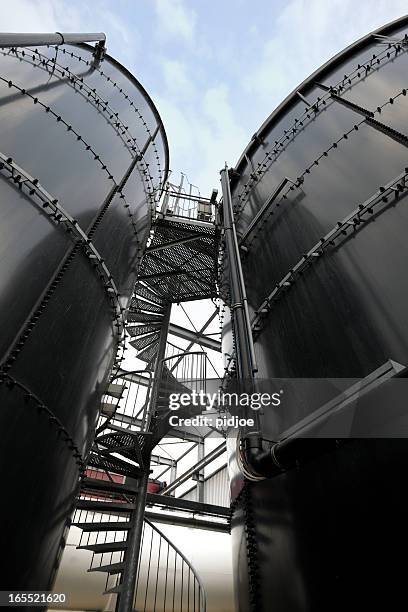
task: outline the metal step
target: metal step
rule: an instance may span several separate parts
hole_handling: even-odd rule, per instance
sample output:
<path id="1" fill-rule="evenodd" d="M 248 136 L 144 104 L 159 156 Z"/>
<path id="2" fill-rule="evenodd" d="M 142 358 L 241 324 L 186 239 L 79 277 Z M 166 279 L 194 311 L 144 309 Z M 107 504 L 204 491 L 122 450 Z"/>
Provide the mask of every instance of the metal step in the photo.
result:
<path id="1" fill-rule="evenodd" d="M 155 315 L 148 313 L 132 311 L 132 322 L 149 323 L 161 323 L 163 320 L 163 318 L 157 315 Z"/>
<path id="2" fill-rule="evenodd" d="M 132 347 L 139 351 L 143 349 L 148 347 L 150 344 L 155 343 L 157 344 L 159 340 L 160 335 L 157 331 L 156 333 L 151 333 L 144 336 L 138 337 L 132 341 L 130 343 Z"/>
<path id="3" fill-rule="evenodd" d="M 157 294 L 149 287 L 139 282 L 136 285 L 135 290 L 135 294 L 142 297 L 147 299 L 159 305 L 164 306 L 165 302 L 162 297 Z"/>
<path id="4" fill-rule="evenodd" d="M 104 480 L 92 478 L 84 478 L 81 485 L 81 489 L 84 490 L 99 491 L 105 493 L 114 493 L 135 495 L 137 493 L 137 489 L 135 488 L 135 484 L 128 484 L 126 483 L 122 484 Z"/>
<path id="5" fill-rule="evenodd" d="M 119 448 L 129 447 L 129 450 L 133 450 L 136 444 L 138 449 L 142 450 L 148 442 L 151 434 L 146 432 L 134 431 L 115 426 L 115 432 L 104 434 L 95 439 L 97 443 L 109 448 L 113 453 L 115 448 Z"/>
<path id="6" fill-rule="evenodd" d="M 117 586 L 111 588 L 103 592 L 103 594 L 115 594 L 120 593 L 122 589 L 121 585 L 117 585 Z"/>
<path id="7" fill-rule="evenodd" d="M 145 361 L 149 362 L 156 356 L 157 352 L 158 343 L 154 343 L 139 353 L 138 352 L 137 358 L 142 360 Z"/>
<path id="8" fill-rule="evenodd" d="M 162 314 L 164 310 L 164 306 L 162 305 L 154 304 L 144 301 L 137 296 L 132 298 L 129 310 L 129 312 L 136 310 L 142 310 L 154 313 Z"/>
<path id="9" fill-rule="evenodd" d="M 110 417 L 114 414 L 115 410 L 116 410 L 117 404 L 108 403 L 106 402 L 102 402 L 101 405 L 101 414 L 105 416 Z"/>
<path id="10" fill-rule="evenodd" d="M 144 432 L 142 432 L 139 430 L 132 430 L 125 427 L 123 427 L 109 423 L 106 428 L 107 429 L 111 429 L 115 431 L 116 432 L 132 435 L 139 438 L 140 440 L 140 435 L 143 435 Z"/>
<path id="11" fill-rule="evenodd" d="M 138 342 L 132 341 L 129 343 L 138 353 L 137 357 L 139 358 L 139 354 L 143 353 L 144 356 L 147 350 L 149 355 L 153 351 L 150 349 L 154 349 L 154 354 L 156 354 L 158 349 L 158 337 L 154 342 L 150 342 L 148 346 L 146 347 L 140 347 L 140 345 Z M 145 361 L 149 361 L 148 359 L 144 359 L 142 355 L 141 359 Z"/>
<path id="12" fill-rule="evenodd" d="M 72 525 L 81 528 L 84 532 L 115 531 L 128 531 L 131 527 L 131 522 L 121 521 L 113 522 L 93 522 L 84 522 L 72 523 Z"/>
<path id="13" fill-rule="evenodd" d="M 96 453 L 92 453 L 88 460 L 88 466 L 106 470 L 112 473 L 128 476 L 133 478 L 137 478 L 141 475 L 140 468 L 118 458 L 108 454 Z"/>
<path id="14" fill-rule="evenodd" d="M 87 500 L 79 499 L 76 504 L 76 508 L 80 510 L 92 511 L 107 514 L 124 515 L 128 515 L 134 510 L 135 506 L 133 503 L 124 503 L 93 500 Z"/>
<path id="15" fill-rule="evenodd" d="M 77 546 L 77 549 L 83 549 L 92 551 L 96 553 L 116 552 L 121 551 L 126 549 L 128 545 L 126 541 L 120 541 L 116 542 L 109 542 L 98 544 L 92 544 Z"/>
<path id="16" fill-rule="evenodd" d="M 146 325 L 141 324 L 136 326 L 127 325 L 126 329 L 131 337 L 136 337 L 160 330 L 162 323 L 153 323 L 151 324 L 144 324 Z M 132 321 L 129 318 L 128 323 Z"/>
<path id="17" fill-rule="evenodd" d="M 126 388 L 126 385 L 122 384 L 110 383 L 104 395 L 108 395 L 117 399 L 121 398 L 123 393 Z"/>
<path id="18" fill-rule="evenodd" d="M 107 565 L 91 568 L 86 571 L 91 572 L 105 572 L 111 575 L 120 573 L 122 572 L 124 568 L 124 563 L 122 562 L 118 562 L 120 563 L 115 563 Z"/>

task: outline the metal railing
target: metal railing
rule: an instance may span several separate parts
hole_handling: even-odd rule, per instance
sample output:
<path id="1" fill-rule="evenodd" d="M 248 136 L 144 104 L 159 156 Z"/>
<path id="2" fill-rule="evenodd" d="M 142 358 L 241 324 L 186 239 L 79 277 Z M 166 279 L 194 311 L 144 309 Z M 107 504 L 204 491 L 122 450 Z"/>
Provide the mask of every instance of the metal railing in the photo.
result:
<path id="1" fill-rule="evenodd" d="M 205 198 L 201 196 L 197 188 L 189 183 L 187 189 L 184 185 L 183 176 L 179 186 L 168 182 L 163 192 L 161 204 L 158 210 L 163 216 L 172 216 L 201 221 L 208 222 L 213 222 L 215 218 L 215 200 L 216 194 L 211 198 Z"/>
<path id="2" fill-rule="evenodd" d="M 179 381 L 185 383 L 183 382 L 193 381 L 204 385 L 207 378 L 207 362 L 208 358 L 205 351 L 189 351 L 170 354 L 164 358 L 162 362 L 168 372 Z"/>
<path id="3" fill-rule="evenodd" d="M 204 588 L 198 575 L 192 565 L 179 549 L 151 522 L 145 517 L 142 538 L 142 543 L 134 604 L 134 609 L 142 612 L 206 612 L 206 601 Z"/>
<path id="4" fill-rule="evenodd" d="M 170 356 L 166 357 L 162 360 L 161 376 L 158 401 L 155 407 L 157 416 L 161 416 L 166 415 L 169 411 L 169 399 L 171 394 L 191 393 L 195 391 L 198 395 L 201 391 L 206 391 L 207 368 L 207 354 L 203 351 L 195 351 L 193 352 L 187 352 L 175 353 Z"/>
<path id="5" fill-rule="evenodd" d="M 130 525 L 130 512 L 108 510 L 104 512 L 77 508 L 74 513 L 73 524 L 83 524 L 92 525 L 93 531 L 82 530 L 77 547 L 82 548 L 100 544 L 117 543 L 117 549 L 104 552 L 92 551 L 88 571 L 94 572 L 104 567 L 116 564 L 123 563 L 125 550 L 120 548 L 121 542 L 126 542 L 128 530 L 122 528 L 126 522 Z M 94 493 L 82 491 L 79 499 L 94 502 L 112 503 L 116 505 L 134 503 L 134 498 L 120 493 L 114 495 L 102 493 L 95 491 Z M 87 474 L 93 478 L 98 479 L 98 474 L 104 475 L 116 482 L 124 482 L 125 478 L 119 475 L 112 474 L 106 471 L 88 469 Z M 106 574 L 105 592 L 117 586 L 121 573 L 116 574 Z M 118 529 L 106 529 L 103 523 L 118 523 Z"/>
<path id="6" fill-rule="evenodd" d="M 205 612 L 206 608 L 205 592 L 201 581 L 194 567 L 178 548 L 158 528 L 145 518 L 143 526 L 133 609 L 145 612 Z M 121 544 L 126 542 L 129 531 L 123 528 L 125 524 L 130 524 L 130 514 L 116 510 L 99 511 L 76 509 L 73 520 L 74 523 L 92 525 L 92 531 L 82 530 L 78 546 L 85 547 L 102 544 L 111 544 L 119 549 L 105 552 L 92 552 L 89 569 L 90 572 L 103 571 L 104 567 L 123 563 L 125 558 L 125 549 L 120 549 Z M 100 493 L 90 494 L 86 492 L 81 494 L 81 500 L 101 501 L 117 505 L 132 503 L 133 500 L 124 494 L 106 495 Z M 121 572 L 116 573 L 107 573 L 105 591 L 113 593 L 121 586 Z M 107 529 L 105 523 L 118 524 L 118 530 Z M 92 477 L 104 480 L 102 471 L 98 470 Z M 117 478 L 116 475 L 106 472 L 107 476 Z M 98 531 L 98 523 L 102 527 Z"/>
<path id="7" fill-rule="evenodd" d="M 152 384 L 152 372 L 147 370 L 135 370 L 137 371 L 126 372 L 122 371 L 112 379 L 105 394 L 102 399 L 101 406 L 101 410 L 98 423 L 97 432 L 108 429 L 110 425 L 119 426 L 126 429 L 148 431 L 150 416 L 150 403 Z"/>

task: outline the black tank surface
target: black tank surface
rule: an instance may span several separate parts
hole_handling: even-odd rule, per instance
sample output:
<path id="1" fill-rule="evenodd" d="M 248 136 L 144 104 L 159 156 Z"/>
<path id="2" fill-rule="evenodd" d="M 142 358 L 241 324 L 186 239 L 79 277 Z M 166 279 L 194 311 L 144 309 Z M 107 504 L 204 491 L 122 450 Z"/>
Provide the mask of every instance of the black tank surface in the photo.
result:
<path id="1" fill-rule="evenodd" d="M 0 49 L 0 317 L 2 328 L 0 339 L 1 376 L 0 402 L 2 501 L 0 511 L 1 539 L 4 562 L 0 580 L 2 590 L 50 590 L 64 543 L 64 531 L 71 513 L 79 477 L 91 443 L 101 398 L 120 342 L 124 318 L 136 276 L 139 259 L 148 237 L 156 198 L 168 172 L 168 146 L 161 119 L 145 90 L 123 66 L 108 56 L 95 65 L 92 46 L 81 45 Z"/>
<path id="2" fill-rule="evenodd" d="M 408 284 L 405 273 L 408 261 L 408 127 L 407 65 L 408 59 L 407 16 L 359 40 L 310 76 L 273 113 L 254 136 L 231 175 L 231 187 L 260 378 L 364 378 L 390 360 L 408 366 Z M 405 513 L 404 475 L 408 468 L 408 441 L 402 440 L 354 440 L 274 479 L 246 484 L 234 503 L 233 528 L 238 610 L 285 612 L 392 609 L 406 601 L 406 584 L 401 563 L 408 541 Z M 273 425 L 265 415 L 263 437 L 267 438 Z M 230 342 L 228 329 L 225 334 L 226 348 Z"/>

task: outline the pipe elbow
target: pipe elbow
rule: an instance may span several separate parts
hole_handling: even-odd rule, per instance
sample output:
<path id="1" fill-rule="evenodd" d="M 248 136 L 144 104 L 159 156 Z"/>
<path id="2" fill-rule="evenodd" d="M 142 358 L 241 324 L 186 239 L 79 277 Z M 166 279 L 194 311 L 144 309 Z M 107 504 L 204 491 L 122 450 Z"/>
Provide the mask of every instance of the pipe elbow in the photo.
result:
<path id="1" fill-rule="evenodd" d="M 241 456 L 242 470 L 245 476 L 251 480 L 259 480 L 273 477 L 285 470 L 284 467 L 280 465 L 276 458 L 274 451 L 274 445 L 268 444 L 267 448 L 261 437 L 248 437 L 241 440 Z"/>

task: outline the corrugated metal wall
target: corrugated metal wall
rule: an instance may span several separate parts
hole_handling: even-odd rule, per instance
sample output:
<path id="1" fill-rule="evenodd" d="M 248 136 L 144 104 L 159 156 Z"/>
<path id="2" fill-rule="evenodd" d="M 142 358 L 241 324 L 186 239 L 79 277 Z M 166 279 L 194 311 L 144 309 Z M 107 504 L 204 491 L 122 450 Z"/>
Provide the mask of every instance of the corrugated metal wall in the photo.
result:
<path id="1" fill-rule="evenodd" d="M 230 507 L 229 480 L 227 467 L 222 467 L 204 480 L 204 502 L 207 503 L 226 507 Z M 197 501 L 197 487 L 195 486 L 182 496 L 183 499 L 194 501 Z"/>

